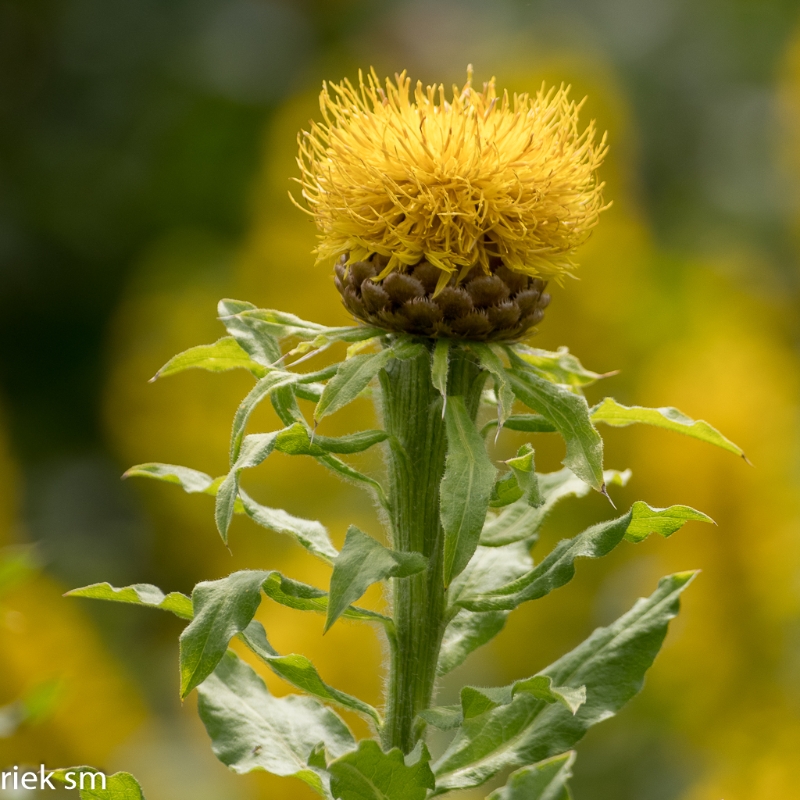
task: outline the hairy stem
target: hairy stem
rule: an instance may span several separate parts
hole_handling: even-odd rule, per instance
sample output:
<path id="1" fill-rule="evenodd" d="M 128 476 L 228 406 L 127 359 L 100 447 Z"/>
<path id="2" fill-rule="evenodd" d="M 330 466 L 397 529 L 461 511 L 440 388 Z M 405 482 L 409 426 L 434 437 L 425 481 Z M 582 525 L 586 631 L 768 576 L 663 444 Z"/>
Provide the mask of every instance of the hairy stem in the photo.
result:
<path id="1" fill-rule="evenodd" d="M 403 361 L 393 360 L 381 374 L 382 406 L 385 429 L 395 441 L 388 458 L 390 517 L 393 548 L 398 551 L 423 553 L 429 560 L 428 570 L 415 576 L 393 580 L 393 610 L 397 639 L 391 657 L 383 736 L 384 748 L 398 747 L 406 753 L 412 749 L 423 732 L 416 715 L 430 706 L 433 697 L 437 662 L 445 625 L 445 587 L 443 577 L 443 533 L 440 521 L 439 490 L 445 466 L 446 440 L 442 409 L 443 399 L 432 383 L 430 352 L 415 359 Z M 471 356 L 461 349 L 452 348 L 447 395 L 463 395 L 469 413 L 475 418 L 485 375 Z"/>

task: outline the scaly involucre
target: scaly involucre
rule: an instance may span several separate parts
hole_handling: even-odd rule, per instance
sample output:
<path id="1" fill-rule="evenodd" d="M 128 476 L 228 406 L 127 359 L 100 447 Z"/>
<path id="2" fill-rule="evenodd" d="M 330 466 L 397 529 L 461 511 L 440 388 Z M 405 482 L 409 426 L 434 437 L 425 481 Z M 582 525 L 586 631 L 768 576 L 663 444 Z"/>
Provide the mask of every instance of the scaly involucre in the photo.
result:
<path id="1" fill-rule="evenodd" d="M 582 133 L 577 126 L 581 104 L 569 99 L 569 88 L 541 90 L 535 95 L 497 95 L 494 78 L 479 92 L 473 88 L 471 68 L 463 90 L 454 86 L 452 100 L 446 100 L 444 86 L 417 86 L 411 99 L 410 82 L 404 71 L 382 87 L 374 71 L 365 78 L 360 73 L 358 89 L 346 80 L 339 84 L 324 84 L 319 100 L 324 120 L 298 136 L 302 192 L 319 229 L 318 260 L 326 262 L 347 253 L 351 262 L 379 254 L 390 259 L 380 278 L 402 265 L 412 265 L 425 258 L 442 271 L 440 289 L 457 270 L 459 278 L 477 263 L 488 273 L 490 257 L 499 257 L 512 270 L 538 277 L 559 279 L 576 267 L 569 256 L 588 236 L 604 206 L 596 172 L 607 151 L 605 136 L 598 143 L 593 121 Z"/>

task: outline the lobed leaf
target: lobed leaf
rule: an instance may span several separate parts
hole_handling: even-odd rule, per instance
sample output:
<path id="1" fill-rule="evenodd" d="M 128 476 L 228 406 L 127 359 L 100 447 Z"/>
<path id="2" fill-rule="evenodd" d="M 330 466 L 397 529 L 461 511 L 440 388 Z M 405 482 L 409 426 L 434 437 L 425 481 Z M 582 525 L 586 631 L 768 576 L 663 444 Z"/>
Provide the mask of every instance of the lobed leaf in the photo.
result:
<path id="1" fill-rule="evenodd" d="M 388 549 L 371 537 L 351 525 L 347 531 L 343 549 L 334 562 L 334 569 L 331 577 L 329 599 L 325 628 L 326 632 L 344 611 L 362 596 L 372 583 L 391 578 L 402 578 L 418 573 L 426 569 L 428 560 L 420 553 L 412 552 L 399 552 Z"/>
<path id="2" fill-rule="evenodd" d="M 666 634 L 669 621 L 678 613 L 680 595 L 696 573 L 680 573 L 662 579 L 653 595 L 636 603 L 632 609 L 608 627 L 598 629 L 583 643 L 541 673 L 558 686 L 586 687 L 586 701 L 575 714 L 559 703 L 548 704 L 526 692 L 518 692 L 509 704 L 496 707 L 465 721 L 453 741 L 434 768 L 437 778 L 437 792 L 468 788 L 480 785 L 504 769 L 530 765 L 570 749 L 595 724 L 613 715 L 640 690 L 646 673 L 659 650 Z"/>
<path id="3" fill-rule="evenodd" d="M 574 563 L 577 558 L 598 558 L 607 554 L 622 541 L 633 523 L 631 541 L 642 541 L 642 528 L 650 530 L 663 526 L 673 532 L 690 519 L 708 521 L 707 517 L 690 509 L 686 512 L 671 507 L 666 509 L 653 509 L 641 502 L 621 517 L 594 525 L 571 539 L 560 541 L 540 564 L 520 578 L 493 591 L 460 596 L 457 603 L 469 610 L 480 611 L 511 610 L 523 602 L 538 599 L 569 582 L 576 572 Z"/>
<path id="4" fill-rule="evenodd" d="M 603 446 L 602 439 L 592 425 L 586 400 L 581 396 L 528 372 L 512 369 L 508 374 L 514 393 L 525 405 L 541 414 L 555 426 L 566 442 L 566 456 L 562 463 L 570 469 L 580 478 L 599 491 L 604 491 L 602 463 L 603 459 Z"/>
<path id="5" fill-rule="evenodd" d="M 445 412 L 445 425 L 447 441 L 447 453 L 444 473 L 440 490 L 440 508 L 441 520 L 444 531 L 444 577 L 446 585 L 466 567 L 477 547 L 488 506 L 496 471 L 490 460 L 483 442 L 465 407 L 463 397 L 450 397 Z"/>
<path id="6" fill-rule="evenodd" d="M 252 499 L 243 490 L 239 489 L 239 497 L 234 503 L 234 513 L 245 514 L 262 527 L 282 534 L 289 535 L 310 552 L 329 563 L 337 556 L 338 552 L 331 542 L 326 528 L 319 522 L 296 517 L 281 509 L 276 509 L 265 506 Z M 123 477 L 141 476 L 179 485 L 188 493 L 202 493 L 215 497 L 223 478 L 213 479 L 206 474 L 189 468 L 167 464 L 149 463 L 133 467 L 126 472 Z"/>
<path id="7" fill-rule="evenodd" d="M 536 535 L 555 506 L 564 499 L 572 497 L 582 497 L 589 493 L 590 487 L 583 481 L 575 476 L 570 469 L 565 468 L 553 473 L 537 474 L 537 480 L 543 503 L 537 507 L 531 507 L 526 500 L 519 500 L 510 505 L 498 515 L 490 515 L 485 522 L 481 535 L 480 543 L 485 546 L 500 546 L 516 541 L 524 540 Z M 606 470 L 603 474 L 603 481 L 608 486 L 613 485 L 626 486 L 631 474 L 629 470 L 621 472 L 613 470 Z"/>
<path id="8" fill-rule="evenodd" d="M 172 592 L 165 595 L 158 587 L 148 584 L 135 584 L 121 588 L 114 587 L 105 582 L 91 585 L 66 592 L 64 596 L 88 598 L 151 607 L 168 611 L 185 620 L 191 620 L 193 616 L 192 600 L 180 592 Z"/>
<path id="9" fill-rule="evenodd" d="M 654 426 L 683 434 L 717 446 L 742 457 L 746 458 L 743 450 L 703 420 L 694 420 L 673 407 L 649 408 L 638 406 L 623 406 L 612 398 L 608 397 L 592 409 L 591 415 L 593 422 L 599 422 L 616 427 L 623 427 L 638 423 Z"/>
<path id="10" fill-rule="evenodd" d="M 258 621 L 254 620 L 238 635 L 242 640 L 277 675 L 295 687 L 326 702 L 331 702 L 367 717 L 379 728 L 382 723 L 381 717 L 373 707 L 357 698 L 328 685 L 322 680 L 312 662 L 304 656 L 296 654 L 286 655 L 279 655 L 270 645 L 263 627 Z"/>
<path id="11" fill-rule="evenodd" d="M 226 336 L 209 345 L 202 345 L 193 347 L 173 357 L 162 367 L 155 374 L 151 381 L 179 373 L 189 369 L 200 369 L 212 372 L 222 372 L 240 368 L 246 369 L 259 378 L 263 377 L 266 371 L 264 367 L 253 360 L 249 355 L 239 344 L 236 339 L 230 336 Z"/>
<path id="12" fill-rule="evenodd" d="M 575 752 L 571 751 L 517 770 L 509 778 L 505 786 L 496 790 L 489 795 L 486 800 L 570 800 L 571 796 L 566 784 L 572 775 L 572 768 L 575 758 Z"/>
<path id="13" fill-rule="evenodd" d="M 339 757 L 328 765 L 331 776 L 331 792 L 336 800 L 425 800 L 428 790 L 434 788 L 434 777 L 429 765 L 430 757 L 424 744 L 419 757 L 415 762 L 411 756 L 404 757 L 399 748 L 394 748 L 388 752 L 383 752 L 377 741 L 363 739 L 356 750 Z"/>
<path id="14" fill-rule="evenodd" d="M 582 366 L 578 358 L 570 353 L 567 347 L 560 347 L 554 352 L 533 348 L 523 345 L 515 345 L 510 352 L 527 365 L 534 367 L 537 373 L 553 383 L 565 385 L 578 389 L 591 384 L 598 380 L 617 374 L 614 372 L 601 374 L 588 370 Z"/>
<path id="15" fill-rule="evenodd" d="M 329 797 L 329 777 L 317 762 L 318 745 L 322 744 L 327 752 L 336 759 L 356 746 L 352 735 L 340 718 L 313 698 L 294 695 L 278 698 L 271 695 L 263 681 L 250 667 L 229 651 L 222 659 L 214 672 L 198 689 L 198 711 L 212 742 L 212 749 L 219 760 L 239 775 L 260 769 L 279 776 L 292 776 L 302 780 L 325 797 Z"/>

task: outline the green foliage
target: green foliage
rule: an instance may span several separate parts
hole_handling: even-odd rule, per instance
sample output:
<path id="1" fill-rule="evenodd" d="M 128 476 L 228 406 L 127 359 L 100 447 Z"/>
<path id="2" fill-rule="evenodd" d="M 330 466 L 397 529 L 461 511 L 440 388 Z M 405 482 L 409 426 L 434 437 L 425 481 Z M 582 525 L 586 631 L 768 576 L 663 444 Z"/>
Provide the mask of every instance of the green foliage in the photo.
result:
<path id="1" fill-rule="evenodd" d="M 216 478 L 183 466 L 151 463 L 134 466 L 126 474 L 179 485 L 185 492 L 216 497 L 216 521 L 224 542 L 233 514 L 245 515 L 264 528 L 286 535 L 332 567 L 329 593 L 271 570 L 245 571 L 196 585 L 191 598 L 142 583 L 118 589 L 104 583 L 75 590 L 68 595 L 160 608 L 189 621 L 180 638 L 180 695 L 198 690 L 200 714 L 218 758 L 237 773 L 259 770 L 300 778 L 329 800 L 418 800 L 480 785 L 504 770 L 517 770 L 487 800 L 567 800 L 574 746 L 591 726 L 616 713 L 640 688 L 694 572 L 663 578 L 654 594 L 544 670 L 501 687 L 462 687 L 459 705 L 434 707 L 431 696 L 436 676 L 446 675 L 500 632 L 518 604 L 543 597 L 574 578 L 577 558 L 601 558 L 625 541 L 639 543 L 653 533 L 668 537 L 689 521 L 713 522 L 704 514 L 681 504 L 659 509 L 637 500 L 628 512 L 561 541 L 535 565 L 530 553 L 553 509 L 563 501 L 629 482 L 630 471 L 603 470 L 603 444 L 594 424 L 621 426 L 640 423 L 680 432 L 743 456 L 740 449 L 705 422 L 689 419 L 676 410 L 622 406 L 610 398 L 590 409 L 582 390 L 604 376 L 586 369 L 565 348 L 553 353 L 520 345 L 491 345 L 393 335 L 366 326 L 327 328 L 282 312 L 259 309 L 241 301 L 223 300 L 218 309 L 227 334 L 216 343 L 188 350 L 166 363 L 159 377 L 198 367 L 214 373 L 235 368 L 249 369 L 256 382 L 235 413 L 228 474 Z M 376 623 L 387 639 L 391 661 L 385 721 L 373 706 L 326 683 L 307 656 L 277 653 L 256 616 L 264 595 L 283 606 L 325 615 L 325 631 L 338 619 Z M 339 553 L 323 525 L 258 503 L 239 486 L 242 471 L 260 466 L 274 452 L 311 458 L 372 492 L 386 512 L 390 547 L 350 525 Z M 315 424 L 365 394 L 380 375 L 381 392 L 398 391 L 409 425 L 424 441 L 410 440 L 401 417 L 399 431 L 363 430 L 336 437 L 316 435 Z M 536 473 L 534 442 L 523 443 L 500 477 L 484 443 L 484 433 L 505 428 L 533 435 L 559 433 L 566 444 L 563 470 Z M 304 694 L 273 698 L 257 673 L 229 649 L 236 638 L 266 667 Z M 386 488 L 340 458 L 382 446 L 389 465 Z M 353 606 L 371 585 L 384 582 L 395 596 L 393 616 Z M 362 715 L 382 739 L 357 742 L 328 704 Z M 268 397 L 284 427 L 273 431 L 247 432 L 253 410 Z M 345 359 L 313 373 L 295 370 L 307 358 L 336 346 L 348 346 Z M 423 737 L 426 724 L 452 733 L 451 741 L 433 769 Z M 481 396 L 497 413 L 478 432 L 475 407 L 487 376 L 495 385 Z M 119 773 L 109 798 L 142 798 L 135 780 Z M 423 482 L 409 482 L 421 453 L 430 459 Z M 16 572 L 0 560 L 0 589 Z M 316 403 L 311 423 L 302 411 L 298 399 Z M 392 525 L 420 525 L 424 528 L 398 536 Z M 414 386 L 392 386 L 398 375 L 413 376 Z M 512 413 L 517 399 L 532 413 Z"/>
<path id="2" fill-rule="evenodd" d="M 98 772 L 93 768 L 83 766 L 55 770 L 49 780 L 64 784 L 67 789 L 79 788 L 80 800 L 146 800 L 141 787 L 132 774 L 125 772 L 120 772 L 107 776 L 104 789 L 98 776 L 92 784 L 88 776 L 81 782 L 81 775 L 91 775 Z"/>
<path id="3" fill-rule="evenodd" d="M 330 586 L 328 611 L 325 628 L 326 632 L 331 626 L 348 607 L 362 596 L 369 586 L 377 582 L 391 577 L 402 578 L 421 572 L 427 568 L 427 559 L 420 553 L 406 553 L 390 550 L 354 526 L 350 526 L 347 532 L 343 549 L 335 561 Z"/>
<path id="4" fill-rule="evenodd" d="M 366 740 L 359 743 L 358 749 L 341 756 L 329 765 L 331 776 L 331 793 L 339 800 L 424 800 L 428 790 L 434 788 L 434 777 L 429 765 L 430 757 L 424 745 L 419 753 L 413 753 L 407 757 L 396 747 L 385 754 L 376 741 Z"/>

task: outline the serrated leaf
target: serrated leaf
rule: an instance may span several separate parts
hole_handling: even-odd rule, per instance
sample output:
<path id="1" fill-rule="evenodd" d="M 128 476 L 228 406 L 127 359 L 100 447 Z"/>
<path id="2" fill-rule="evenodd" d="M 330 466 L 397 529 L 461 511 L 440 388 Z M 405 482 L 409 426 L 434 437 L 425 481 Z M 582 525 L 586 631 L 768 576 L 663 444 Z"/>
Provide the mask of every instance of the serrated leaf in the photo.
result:
<path id="1" fill-rule="evenodd" d="M 560 541 L 546 558 L 533 569 L 520 578 L 494 591 L 470 595 L 462 594 L 457 601 L 459 605 L 474 611 L 511 610 L 523 602 L 538 599 L 569 582 L 576 572 L 574 563 L 577 558 L 599 558 L 609 553 L 632 529 L 631 541 L 637 542 L 647 537 L 642 535 L 643 531 L 649 532 L 660 528 L 674 532 L 689 520 L 712 521 L 708 517 L 685 506 L 654 509 L 641 502 L 626 514 L 613 520 L 596 524 L 571 539 Z"/>
<path id="2" fill-rule="evenodd" d="M 314 418 L 318 421 L 342 408 L 354 400 L 369 384 L 394 356 L 392 349 L 385 349 L 378 353 L 359 355 L 339 364 L 337 373 L 327 384 L 318 403 L 314 413 Z"/>
<path id="3" fill-rule="evenodd" d="M 261 586 L 269 572 L 244 570 L 234 573 L 220 580 L 201 582 L 195 586 L 192 595 L 194 618 L 180 635 L 180 695 L 184 698 L 211 674 L 225 653 L 232 638 L 244 630 L 253 620 L 261 600 Z"/>
<path id="4" fill-rule="evenodd" d="M 432 355 L 431 376 L 432 383 L 435 389 L 439 392 L 443 399 L 443 414 L 446 406 L 447 398 L 447 389 L 449 370 L 449 355 L 451 347 L 451 340 L 446 338 L 438 338 L 434 347 Z"/>
<path id="5" fill-rule="evenodd" d="M 602 439 L 592 425 L 589 415 L 589 408 L 584 398 L 529 372 L 512 369 L 508 374 L 515 395 L 527 406 L 547 418 L 557 429 L 566 442 L 566 455 L 562 463 L 570 469 L 580 478 L 599 491 L 603 490 L 603 446 Z"/>
<path id="6" fill-rule="evenodd" d="M 502 428 L 507 420 L 511 415 L 515 396 L 509 382 L 506 369 L 500 357 L 492 346 L 477 342 L 471 342 L 470 347 L 478 356 L 481 367 L 490 373 L 495 382 L 497 401 L 498 427 Z"/>
<path id="7" fill-rule="evenodd" d="M 360 598 L 373 583 L 393 577 L 400 578 L 419 573 L 427 567 L 427 560 L 421 553 L 411 552 L 399 552 L 388 549 L 371 537 L 351 525 L 347 531 L 343 549 L 334 562 L 334 567 L 331 579 L 325 631 L 327 631 L 346 608 Z"/>
<path id="8" fill-rule="evenodd" d="M 537 535 L 548 515 L 561 500 L 571 497 L 582 497 L 589 493 L 590 487 L 583 481 L 575 476 L 570 469 L 565 468 L 553 473 L 538 474 L 537 479 L 543 504 L 533 509 L 525 500 L 515 502 L 498 515 L 490 515 L 485 522 L 480 539 L 481 544 L 487 546 L 500 546 L 516 541 L 528 539 L 532 536 Z M 629 470 L 624 471 L 606 470 L 603 476 L 604 483 L 608 486 L 615 485 L 626 486 L 631 474 Z"/>
<path id="9" fill-rule="evenodd" d="M 273 531 L 290 536 L 310 552 L 328 562 L 337 556 L 338 552 L 331 542 L 326 528 L 319 522 L 296 517 L 281 509 L 276 509 L 265 506 L 252 499 L 243 490 L 239 489 L 239 498 L 234 503 L 234 512 L 247 515 L 260 526 Z M 189 468 L 174 465 L 151 463 L 135 466 L 128 470 L 123 477 L 141 476 L 179 485 L 188 493 L 199 493 L 215 496 L 224 478 L 213 479 L 206 474 Z"/>
<path id="10" fill-rule="evenodd" d="M 512 353 L 528 365 L 533 366 L 541 376 L 554 383 L 566 385 L 576 388 L 580 388 L 591 384 L 603 378 L 616 374 L 615 372 L 601 374 L 585 369 L 575 355 L 574 357 L 565 346 L 554 352 L 533 348 L 523 345 L 517 345 L 512 348 Z"/>
<path id="11" fill-rule="evenodd" d="M 212 674 L 198 689 L 198 711 L 212 742 L 212 749 L 219 760 L 239 775 L 261 769 L 279 776 L 292 776 L 304 781 L 322 795 L 328 797 L 328 775 L 317 766 L 310 766 L 309 762 L 321 743 L 330 756 L 339 757 L 356 746 L 352 735 L 340 718 L 313 698 L 294 695 L 278 698 L 271 695 L 263 681 L 250 667 L 229 650 Z"/>
<path id="12" fill-rule="evenodd" d="M 633 608 L 610 626 L 597 629 L 590 638 L 541 673 L 560 686 L 586 687 L 586 702 L 574 715 L 560 703 L 548 704 L 526 692 L 519 692 L 509 704 L 500 706 L 465 721 L 453 741 L 435 767 L 437 791 L 469 788 L 482 784 L 502 770 L 531 764 L 568 750 L 595 724 L 613 715 L 641 689 L 645 675 L 662 644 L 670 620 L 677 614 L 679 607 L 678 597 L 696 573 L 680 573 L 661 580 L 655 593 L 648 598 L 639 600 Z"/>
<path id="13" fill-rule="evenodd" d="M 66 592 L 64 596 L 69 597 L 81 597 L 150 607 L 169 611 L 182 619 L 191 620 L 193 616 L 192 600 L 180 592 L 172 592 L 165 595 L 158 587 L 148 584 L 134 584 L 126 587 L 116 588 L 105 582 L 91 585 Z"/>
<path id="14" fill-rule="evenodd" d="M 616 427 L 623 427 L 638 423 L 654 426 L 683 434 L 717 446 L 723 449 L 745 458 L 745 454 L 740 447 L 728 439 L 704 420 L 694 420 L 673 407 L 649 408 L 638 406 L 625 406 L 608 397 L 591 410 L 592 422 L 599 422 Z"/>
<path id="15" fill-rule="evenodd" d="M 677 505 L 666 508 L 654 508 L 642 501 L 636 501 L 632 508 L 632 520 L 625 534 L 626 540 L 636 543 L 644 540 L 652 533 L 657 533 L 665 538 L 677 531 L 688 521 L 697 521 L 715 524 L 709 516 L 690 507 L 682 505 Z"/>
<path id="16" fill-rule="evenodd" d="M 357 698 L 334 688 L 324 682 L 311 661 L 301 654 L 280 655 L 270 645 L 263 627 L 258 621 L 254 620 L 240 633 L 240 637 L 250 649 L 280 677 L 297 688 L 326 702 L 331 702 L 367 717 L 379 727 L 382 723 L 381 717 L 373 707 Z"/>
<path id="17" fill-rule="evenodd" d="M 256 362 L 264 366 L 271 366 L 281 358 L 281 353 L 278 341 L 270 332 L 260 319 L 240 315 L 244 312 L 256 310 L 255 306 L 250 303 L 228 299 L 224 299 L 218 302 L 218 314 L 230 335 L 234 337 L 245 352 Z"/>
<path id="18" fill-rule="evenodd" d="M 68 789 L 79 788 L 81 800 L 146 800 L 138 781 L 130 773 L 120 772 L 107 776 L 93 768 L 83 766 L 56 770 L 51 772 L 45 770 L 45 774 L 50 776 L 50 779 L 65 784 Z"/>
<path id="19" fill-rule="evenodd" d="M 447 452 L 444 474 L 440 489 L 440 511 L 445 540 L 444 545 L 444 578 L 446 585 L 466 567 L 475 551 L 486 516 L 490 496 L 497 471 L 491 462 L 482 439 L 467 411 L 462 397 L 450 397 L 445 412 L 445 424 L 447 443 Z"/>
<path id="20" fill-rule="evenodd" d="M 327 614 L 328 602 L 328 594 L 318 588 L 287 578 L 276 572 L 270 572 L 268 577 L 262 586 L 263 590 L 268 597 L 281 604 L 299 610 Z M 355 606 L 351 606 L 345 610 L 341 616 L 346 619 L 357 621 L 376 622 L 380 623 L 390 631 L 392 627 L 392 619 L 377 612 Z"/>
<path id="21" fill-rule="evenodd" d="M 429 756 L 423 744 L 423 755 L 413 764 L 408 764 L 399 748 L 395 748 L 386 753 L 382 751 L 378 743 L 372 740 L 362 740 L 356 751 L 345 754 L 328 765 L 331 776 L 331 792 L 336 800 L 425 800 L 427 789 L 434 789 L 434 778 L 428 763 Z"/>
<path id="22" fill-rule="evenodd" d="M 240 368 L 246 369 L 259 378 L 263 377 L 266 371 L 264 367 L 253 360 L 232 336 L 226 336 L 212 344 L 193 347 L 171 358 L 164 366 L 159 369 L 151 381 L 179 373 L 189 369 L 200 369 L 211 372 L 222 372 Z"/>
<path id="23" fill-rule="evenodd" d="M 572 776 L 572 768 L 576 753 L 572 751 L 520 769 L 511 774 L 505 786 L 492 792 L 485 800 L 570 800 L 571 796 L 566 784 Z"/>
<path id="24" fill-rule="evenodd" d="M 479 546 L 469 564 L 454 580 L 448 589 L 448 612 L 452 616 L 445 630 L 438 660 L 437 675 L 444 675 L 462 663 L 471 652 L 489 641 L 502 630 L 509 612 L 505 611 L 474 612 L 458 607 L 457 602 L 462 595 L 491 591 L 522 576 L 534 566 L 529 551 L 534 539 L 523 542 L 517 542 L 505 547 L 488 548 Z"/>

